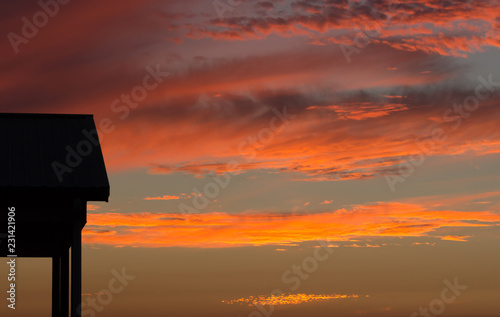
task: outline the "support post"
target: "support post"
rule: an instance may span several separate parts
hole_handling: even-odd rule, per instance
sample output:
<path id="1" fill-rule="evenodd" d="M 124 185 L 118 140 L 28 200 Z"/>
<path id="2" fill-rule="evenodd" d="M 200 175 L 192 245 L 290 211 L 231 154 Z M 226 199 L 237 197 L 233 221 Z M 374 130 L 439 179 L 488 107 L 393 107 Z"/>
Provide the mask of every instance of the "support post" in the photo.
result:
<path id="1" fill-rule="evenodd" d="M 83 223 L 82 215 L 86 213 L 86 208 L 80 199 L 75 199 L 72 213 L 73 215 L 71 257 L 71 317 L 81 317 L 82 272 L 81 256 L 82 254 L 81 239 L 82 221 Z"/>
<path id="2" fill-rule="evenodd" d="M 61 307 L 61 317 L 69 317 L 69 247 L 63 247 L 63 250 L 61 254 L 61 295 L 60 299 Z"/>
<path id="3" fill-rule="evenodd" d="M 52 317 L 61 317 L 61 257 L 59 253 L 58 253 L 52 257 Z"/>
<path id="4" fill-rule="evenodd" d="M 78 224 L 73 226 L 73 235 L 71 251 L 71 317 L 81 317 L 81 296 L 82 290 L 81 259 L 81 236 L 80 225 Z"/>

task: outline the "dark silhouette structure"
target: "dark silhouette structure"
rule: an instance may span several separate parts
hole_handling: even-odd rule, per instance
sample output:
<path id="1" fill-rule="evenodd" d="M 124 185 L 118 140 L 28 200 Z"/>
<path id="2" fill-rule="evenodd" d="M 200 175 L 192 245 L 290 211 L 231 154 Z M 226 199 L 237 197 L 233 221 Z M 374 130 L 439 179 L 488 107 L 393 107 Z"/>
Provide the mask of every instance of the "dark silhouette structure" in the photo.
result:
<path id="1" fill-rule="evenodd" d="M 35 257 L 52 257 L 52 317 L 68 316 L 69 311 L 72 317 L 80 316 L 82 287 L 81 266 L 81 231 L 86 223 L 86 206 L 88 201 L 108 201 L 110 189 L 104 161 L 96 129 L 92 115 L 38 114 L 0 114 L 0 256 Z M 15 207 L 15 249 L 8 248 L 8 207 Z M 22 278 L 20 271 L 18 278 Z"/>

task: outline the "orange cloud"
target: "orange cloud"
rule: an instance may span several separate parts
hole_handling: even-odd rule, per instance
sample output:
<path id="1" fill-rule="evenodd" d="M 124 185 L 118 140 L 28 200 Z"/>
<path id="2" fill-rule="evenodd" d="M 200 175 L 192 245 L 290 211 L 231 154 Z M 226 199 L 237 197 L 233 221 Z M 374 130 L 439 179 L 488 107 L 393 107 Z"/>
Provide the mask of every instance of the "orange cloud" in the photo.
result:
<path id="1" fill-rule="evenodd" d="M 235 214 L 217 213 L 195 214 L 142 213 L 136 214 L 101 213 L 88 215 L 88 223 L 84 230 L 83 241 L 87 244 L 102 244 L 116 246 L 155 247 L 191 247 L 212 248 L 271 245 L 291 245 L 299 242 L 320 240 L 343 241 L 353 241 L 361 237 L 437 237 L 443 239 L 465 239 L 465 236 L 443 237 L 433 234 L 436 229 L 454 227 L 480 227 L 495 226 L 500 223 L 500 215 L 489 212 L 436 211 L 417 204 L 391 203 L 378 203 L 371 205 L 356 206 L 349 210 L 343 209 L 320 213 L 251 213 Z"/>
<path id="2" fill-rule="evenodd" d="M 112 168 L 143 165 L 144 161 L 153 162 L 150 174 L 170 174 L 176 172 L 183 172 L 202 177 L 212 171 L 220 175 L 228 171 L 226 162 L 234 160 L 238 163 L 235 173 L 256 170 L 292 172 L 296 180 L 307 181 L 362 179 L 380 176 L 397 171 L 398 165 L 418 156 L 425 150 L 425 156 L 454 155 L 483 155 L 500 153 L 499 133 L 494 115 L 499 98 L 493 94 L 490 99 L 481 102 L 477 111 L 467 118 L 444 116 L 453 106 L 445 95 L 411 92 L 409 97 L 405 94 L 384 94 L 384 99 L 398 100 L 398 96 L 407 96 L 403 102 L 382 104 L 377 100 L 370 103 L 364 102 L 338 103 L 343 107 L 319 106 L 309 106 L 302 108 L 288 108 L 296 117 L 280 131 L 272 135 L 272 141 L 264 143 L 258 136 L 264 129 L 268 129 L 274 114 L 267 110 L 254 121 L 249 117 L 221 119 L 218 113 L 210 110 L 189 116 L 183 112 L 184 120 L 171 125 L 153 121 L 148 117 L 132 122 L 104 140 L 106 155 Z M 431 142 L 430 137 L 434 128 L 443 129 L 446 138 L 438 142 Z M 459 101 L 475 92 L 450 91 Z M 133 131 L 150 129 L 158 133 L 137 136 Z M 277 99 L 289 100 L 298 99 L 302 100 L 302 96 L 271 96 Z M 202 117 L 213 117 L 213 122 L 203 123 Z M 210 158 L 206 153 L 218 153 L 217 157 Z M 120 142 L 121 136 L 126 136 L 127 142 Z M 455 128 L 458 121 L 465 123 Z M 117 155 L 127 152 L 131 155 Z M 415 105 L 415 99 L 421 100 Z M 266 97 L 261 101 L 266 104 Z"/>
<path id="3" fill-rule="evenodd" d="M 279 134 L 275 136 L 273 142 L 265 145 L 245 143 L 240 149 L 248 151 L 248 156 L 238 152 L 236 145 L 232 156 L 239 163 L 237 168 L 239 172 L 259 169 L 278 170 L 285 172 L 298 172 L 295 180 L 333 180 L 360 179 L 378 176 L 395 169 L 400 164 L 422 153 L 426 156 L 439 155 L 482 155 L 500 153 L 500 142 L 494 139 L 499 135 L 493 130 L 496 123 L 491 118 L 483 117 L 488 111 L 477 113 L 471 124 L 463 127 L 459 130 L 453 130 L 451 123 L 432 124 L 427 118 L 433 116 L 413 110 L 407 114 L 387 120 L 365 123 L 350 123 L 345 125 L 340 122 L 332 123 L 332 118 L 327 116 L 306 115 L 292 123 Z M 177 171 L 181 171 L 201 175 L 211 171 L 221 174 L 229 171 L 225 163 L 197 162 L 175 167 L 164 167 L 160 165 L 151 169 L 152 174 L 167 174 Z M 425 139 L 426 134 L 430 135 L 432 126 L 437 127 L 442 126 L 446 134 L 446 140 L 431 142 Z M 416 137 L 414 131 L 421 131 L 422 137 Z M 314 123 L 315 132 L 310 131 L 309 126 Z M 483 129 L 476 129 L 474 124 L 480 124 Z M 391 133 L 384 128 L 390 124 Z M 229 160 L 232 153 L 226 152 Z M 484 110 L 489 110 L 487 104 Z M 240 140 L 246 140 L 244 136 Z"/>
<path id="4" fill-rule="evenodd" d="M 412 246 L 415 245 L 430 245 L 434 246 L 435 244 L 436 243 L 424 242 L 426 243 L 422 242 L 415 242 L 411 244 Z"/>
<path id="5" fill-rule="evenodd" d="M 403 111 L 409 109 L 403 104 L 382 104 L 382 105 L 371 102 L 364 102 L 362 103 L 355 103 L 339 105 L 332 105 L 324 107 L 312 106 L 307 108 L 306 110 L 323 110 L 334 111 L 340 119 L 345 120 L 362 120 L 370 118 L 375 118 L 388 115 L 392 112 Z"/>
<path id="6" fill-rule="evenodd" d="M 391 41 L 386 40 L 376 41 L 378 43 L 386 44 L 400 50 L 413 51 L 422 51 L 431 54 L 437 54 L 446 56 L 467 57 L 469 53 L 483 51 L 483 47 L 488 46 L 489 40 L 479 36 L 446 36 L 441 34 L 437 36 L 423 36 Z"/>
<path id="7" fill-rule="evenodd" d="M 474 204 L 484 205 L 485 204 L 489 204 L 492 202 L 478 201 L 476 200 L 482 200 L 488 198 L 496 201 L 500 200 L 500 191 L 492 191 L 494 192 L 489 192 L 471 193 L 458 195 L 454 194 L 440 195 L 430 196 L 417 198 L 413 198 L 405 199 L 404 202 L 409 203 L 419 203 L 436 208 L 458 208 L 463 207 L 467 205 Z M 498 206 L 488 206 L 490 210 L 494 211 L 498 211 Z"/>
<path id="8" fill-rule="evenodd" d="M 165 195 L 161 197 L 147 197 L 143 199 L 145 200 L 177 200 L 181 198 L 178 196 Z"/>
<path id="9" fill-rule="evenodd" d="M 447 236 L 441 237 L 442 240 L 457 241 L 467 241 L 469 237 L 470 238 L 472 237 L 470 236 L 453 236 L 449 235 Z"/>
<path id="10" fill-rule="evenodd" d="M 334 201 L 332 200 L 326 200 L 321 203 L 319 204 L 324 204 L 325 205 L 330 204 Z"/>

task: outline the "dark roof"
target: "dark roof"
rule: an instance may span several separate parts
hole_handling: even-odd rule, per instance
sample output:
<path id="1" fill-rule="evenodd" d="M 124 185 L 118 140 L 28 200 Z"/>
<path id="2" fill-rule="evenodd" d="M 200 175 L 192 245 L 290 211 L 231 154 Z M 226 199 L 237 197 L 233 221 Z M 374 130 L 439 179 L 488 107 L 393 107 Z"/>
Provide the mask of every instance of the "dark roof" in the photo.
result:
<path id="1" fill-rule="evenodd" d="M 32 198 L 32 196 L 57 197 L 61 195 L 68 195 L 90 201 L 108 201 L 110 189 L 104 161 L 94 122 L 93 115 L 46 114 L 26 114 L 0 113 L 0 191 L 8 196 Z"/>

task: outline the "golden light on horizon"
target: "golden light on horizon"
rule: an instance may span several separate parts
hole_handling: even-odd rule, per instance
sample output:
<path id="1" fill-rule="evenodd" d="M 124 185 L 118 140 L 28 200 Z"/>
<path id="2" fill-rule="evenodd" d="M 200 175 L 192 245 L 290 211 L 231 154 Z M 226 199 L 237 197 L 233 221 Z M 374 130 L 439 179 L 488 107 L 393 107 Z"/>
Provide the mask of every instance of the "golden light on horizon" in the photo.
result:
<path id="1" fill-rule="evenodd" d="M 257 305 L 257 304 L 264 305 L 270 305 L 274 306 L 279 305 L 296 305 L 300 304 L 313 302 L 333 300 L 342 299 L 358 299 L 361 295 L 354 294 L 350 295 L 342 294 L 309 294 L 300 293 L 296 294 L 283 294 L 278 296 L 272 295 L 270 296 L 266 295 L 252 296 L 231 300 L 222 300 L 222 303 L 231 304 L 248 304 L 248 306 Z M 365 295 L 365 297 L 369 297 L 369 295 Z"/>

